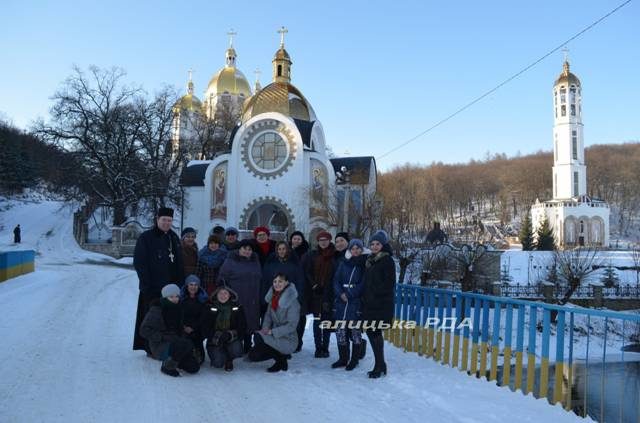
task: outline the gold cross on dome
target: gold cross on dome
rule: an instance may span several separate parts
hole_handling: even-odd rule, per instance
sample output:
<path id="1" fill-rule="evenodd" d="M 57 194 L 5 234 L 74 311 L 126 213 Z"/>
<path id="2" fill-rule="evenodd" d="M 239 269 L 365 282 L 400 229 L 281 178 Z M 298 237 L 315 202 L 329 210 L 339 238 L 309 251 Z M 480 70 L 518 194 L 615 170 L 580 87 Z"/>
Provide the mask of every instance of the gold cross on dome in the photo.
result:
<path id="1" fill-rule="evenodd" d="M 193 71 L 194 70 L 190 69 L 188 71 L 189 82 L 193 81 L 192 80 L 192 75 Z"/>
<path id="2" fill-rule="evenodd" d="M 234 31 L 232 27 L 228 33 L 227 31 L 227 35 L 229 35 L 230 39 L 230 47 L 233 47 L 233 37 L 238 33 Z"/>
<path id="3" fill-rule="evenodd" d="M 277 31 L 281 36 L 281 43 L 280 41 L 281 47 L 284 47 L 284 38 L 286 33 L 288 33 L 288 30 L 283 26 Z"/>

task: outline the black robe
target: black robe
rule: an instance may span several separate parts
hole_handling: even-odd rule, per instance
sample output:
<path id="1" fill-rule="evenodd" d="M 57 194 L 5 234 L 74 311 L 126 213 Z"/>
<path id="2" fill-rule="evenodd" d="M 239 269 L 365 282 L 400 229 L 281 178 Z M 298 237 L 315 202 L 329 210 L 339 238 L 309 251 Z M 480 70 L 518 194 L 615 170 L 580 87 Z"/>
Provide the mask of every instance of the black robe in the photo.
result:
<path id="1" fill-rule="evenodd" d="M 161 297 L 161 290 L 165 285 L 173 283 L 181 287 L 184 281 L 184 270 L 180 239 L 172 230 L 164 234 L 156 225 L 153 229 L 148 230 L 141 234 L 137 241 L 134 253 L 134 266 L 138 275 L 140 292 L 138 302 L 133 346 L 134 350 L 148 350 L 147 342 L 139 333 L 140 325 L 148 311 L 151 301 Z"/>

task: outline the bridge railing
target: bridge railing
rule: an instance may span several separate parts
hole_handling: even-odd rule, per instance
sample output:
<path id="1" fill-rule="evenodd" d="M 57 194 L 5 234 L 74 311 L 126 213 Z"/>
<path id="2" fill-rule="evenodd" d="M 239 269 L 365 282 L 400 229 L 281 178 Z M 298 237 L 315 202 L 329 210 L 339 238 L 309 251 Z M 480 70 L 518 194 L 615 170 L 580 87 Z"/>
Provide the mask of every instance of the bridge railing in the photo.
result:
<path id="1" fill-rule="evenodd" d="M 557 305 L 436 288 L 427 288 L 416 285 L 397 284 L 396 291 L 394 325 L 385 331 L 385 339 L 408 352 L 415 352 L 441 363 L 514 390 L 520 390 L 525 394 L 532 393 L 538 398 L 546 397 L 551 404 L 562 403 L 565 408 L 584 416 L 588 414 L 596 418 L 606 411 L 604 398 L 607 364 L 612 360 L 625 362 L 632 354 L 624 352 L 633 343 L 640 343 L 640 315 L 635 314 Z M 600 393 L 599 404 L 593 402 L 593 375 L 588 374 L 594 363 L 601 365 L 599 387 Z M 620 416 L 630 406 L 621 403 L 627 398 L 626 387 L 620 386 Z M 640 405 L 633 405 L 636 420 L 640 420 Z M 608 383 L 606 391 L 612 390 Z"/>
<path id="2" fill-rule="evenodd" d="M 0 282 L 28 273 L 35 271 L 35 251 L 31 250 L 17 250 L 13 251 L 0 252 Z"/>

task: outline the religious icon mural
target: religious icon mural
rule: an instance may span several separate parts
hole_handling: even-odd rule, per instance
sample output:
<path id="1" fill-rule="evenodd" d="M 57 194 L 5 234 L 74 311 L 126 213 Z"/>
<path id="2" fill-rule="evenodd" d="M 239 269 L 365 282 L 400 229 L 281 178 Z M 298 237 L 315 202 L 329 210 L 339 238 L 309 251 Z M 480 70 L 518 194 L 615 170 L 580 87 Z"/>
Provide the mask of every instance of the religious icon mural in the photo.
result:
<path id="1" fill-rule="evenodd" d="M 326 218 L 328 217 L 328 179 L 325 166 L 320 162 L 316 160 L 311 160 L 311 182 L 310 186 L 311 188 L 309 214 L 311 218 L 317 217 Z"/>
<path id="2" fill-rule="evenodd" d="M 226 189 L 227 162 L 223 162 L 216 167 L 214 171 L 213 192 L 213 205 L 211 211 L 211 219 L 217 218 L 222 219 L 226 219 L 227 212 Z"/>

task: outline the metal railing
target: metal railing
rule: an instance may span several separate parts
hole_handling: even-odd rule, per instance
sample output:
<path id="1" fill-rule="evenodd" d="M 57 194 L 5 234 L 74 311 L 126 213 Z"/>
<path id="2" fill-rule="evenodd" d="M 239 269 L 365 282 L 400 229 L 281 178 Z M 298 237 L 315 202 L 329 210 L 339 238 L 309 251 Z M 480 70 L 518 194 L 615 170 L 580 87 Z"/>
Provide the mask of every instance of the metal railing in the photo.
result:
<path id="1" fill-rule="evenodd" d="M 627 365 L 632 354 L 626 351 L 632 343 L 634 348 L 640 347 L 640 315 L 557 305 L 443 289 L 421 287 L 416 285 L 397 284 L 396 288 L 395 309 L 395 321 L 391 328 L 385 330 L 385 338 L 397 346 L 474 375 L 527 394 L 531 392 L 538 397 L 546 397 L 551 404 L 562 403 L 565 408 L 583 416 L 590 416 L 601 421 L 640 421 L 640 366 L 634 368 L 638 374 L 626 379 L 618 385 L 610 380 L 613 376 L 614 365 Z"/>

